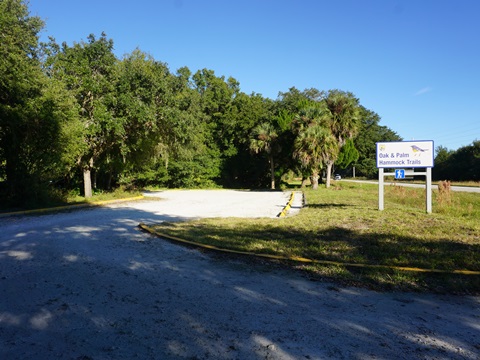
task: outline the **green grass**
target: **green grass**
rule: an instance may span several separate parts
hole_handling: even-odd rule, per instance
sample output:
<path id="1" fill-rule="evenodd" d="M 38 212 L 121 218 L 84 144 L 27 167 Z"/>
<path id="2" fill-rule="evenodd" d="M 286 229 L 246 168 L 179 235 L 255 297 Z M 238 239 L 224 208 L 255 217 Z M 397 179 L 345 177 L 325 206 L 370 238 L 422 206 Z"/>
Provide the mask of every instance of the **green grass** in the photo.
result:
<path id="1" fill-rule="evenodd" d="M 358 267 L 339 265 L 326 265 L 321 263 L 307 264 L 284 261 L 283 265 L 302 270 L 313 278 L 331 280 L 348 284 L 380 289 L 470 293 L 480 293 L 480 275 L 467 275 L 406 271 L 389 268 L 389 266 L 422 268 L 446 271 L 461 270 L 480 271 L 480 194 L 466 193 L 451 193 L 448 199 L 434 191 L 433 214 L 425 214 L 425 190 L 392 186 L 385 186 L 385 211 L 378 211 L 378 185 L 338 182 L 329 189 L 321 188 L 316 191 L 304 190 L 308 206 L 295 216 L 278 219 L 208 219 L 176 223 L 164 223 L 154 226 L 157 231 L 193 241 L 228 249 L 256 253 L 303 257 L 321 261 L 331 261 L 350 264 L 381 265 L 386 267 Z"/>

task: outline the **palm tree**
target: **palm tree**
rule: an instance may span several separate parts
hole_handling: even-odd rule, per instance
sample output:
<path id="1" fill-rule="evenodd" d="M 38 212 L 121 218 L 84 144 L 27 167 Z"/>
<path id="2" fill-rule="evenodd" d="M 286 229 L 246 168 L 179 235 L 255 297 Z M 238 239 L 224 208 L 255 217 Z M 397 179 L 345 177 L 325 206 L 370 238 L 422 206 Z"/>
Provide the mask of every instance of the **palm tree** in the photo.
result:
<path id="1" fill-rule="evenodd" d="M 330 114 L 330 115 L 324 125 L 330 128 L 331 132 L 337 141 L 337 148 L 332 153 L 330 157 L 326 162 L 327 168 L 326 188 L 330 186 L 331 175 L 332 167 L 338 156 L 340 150 L 347 140 L 352 138 L 357 134 L 359 127 L 360 113 L 359 100 L 351 93 L 338 90 L 330 90 L 324 100 Z"/>
<path id="2" fill-rule="evenodd" d="M 274 151 L 277 146 L 278 135 L 273 125 L 269 123 L 265 122 L 256 126 L 252 131 L 252 136 L 250 140 L 250 150 L 255 153 L 263 152 L 267 152 L 268 160 L 270 165 L 271 183 L 271 190 L 275 189 L 274 158 Z"/>
<path id="3" fill-rule="evenodd" d="M 312 188 L 317 190 L 320 173 L 324 163 L 328 163 L 331 159 L 337 155 L 337 141 L 329 129 L 318 124 L 313 123 L 301 131 L 297 137 L 294 144 L 294 157 L 298 159 L 304 168 L 308 169 L 311 173 Z"/>
<path id="4" fill-rule="evenodd" d="M 330 90 L 322 101 L 306 101 L 299 107 L 299 111 L 293 122 L 294 127 L 293 131 L 297 136 L 294 155 L 302 164 L 312 172 L 312 184 L 314 188 L 318 188 L 319 170 L 326 164 L 327 170 L 326 188 L 330 186 L 332 169 L 333 165 L 337 159 L 341 149 L 344 144 L 355 135 L 358 130 L 359 114 L 359 109 L 358 100 L 350 93 L 337 90 Z"/>

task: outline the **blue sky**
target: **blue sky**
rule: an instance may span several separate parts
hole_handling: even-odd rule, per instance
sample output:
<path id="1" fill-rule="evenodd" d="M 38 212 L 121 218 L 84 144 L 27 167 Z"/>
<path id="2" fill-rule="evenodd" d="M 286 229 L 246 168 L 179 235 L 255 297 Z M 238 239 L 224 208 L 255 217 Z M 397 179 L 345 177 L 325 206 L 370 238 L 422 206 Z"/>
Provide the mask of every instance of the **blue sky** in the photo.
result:
<path id="1" fill-rule="evenodd" d="M 81 42 L 91 33 L 99 36 L 103 30 L 114 41 L 116 56 L 121 57 L 138 47 L 160 61 L 167 63 L 172 72 L 183 66 L 188 66 L 192 72 L 205 68 L 213 70 L 217 76 L 233 77 L 239 81 L 242 91 L 248 93 L 256 92 L 273 99 L 293 86 L 301 90 L 314 87 L 320 90 L 337 89 L 354 92 L 363 106 L 381 115 L 381 125 L 386 125 L 407 140 L 434 140 L 435 144 L 455 150 L 480 138 L 480 0 L 214 0 L 30 0 L 29 11 L 47 22 L 41 39 L 52 36 L 60 43 Z"/>

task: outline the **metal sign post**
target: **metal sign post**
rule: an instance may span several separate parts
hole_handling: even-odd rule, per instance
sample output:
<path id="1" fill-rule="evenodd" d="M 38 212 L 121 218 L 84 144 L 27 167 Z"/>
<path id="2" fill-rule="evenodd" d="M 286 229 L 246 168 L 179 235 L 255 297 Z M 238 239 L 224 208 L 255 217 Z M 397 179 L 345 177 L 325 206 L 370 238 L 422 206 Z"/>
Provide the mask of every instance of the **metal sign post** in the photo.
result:
<path id="1" fill-rule="evenodd" d="M 383 168 L 379 168 L 379 210 L 384 210 L 384 170 Z"/>
<path id="2" fill-rule="evenodd" d="M 427 141 L 414 141 L 377 143 L 377 167 L 379 170 L 379 210 L 384 210 L 384 176 L 393 176 L 397 179 L 405 179 L 405 176 L 413 176 L 424 175 L 426 178 L 426 213 L 432 213 L 432 186 L 431 179 L 434 155 L 433 141 L 429 140 Z M 414 172 L 413 168 L 426 168 L 426 172 Z M 393 172 L 385 173 L 384 168 L 398 168 Z M 413 170 L 397 169 L 404 166 Z"/>
<path id="3" fill-rule="evenodd" d="M 428 213 L 432 213 L 432 180 L 431 182 L 432 174 L 432 169 L 430 166 L 428 169 L 427 167 L 426 182 L 426 212 Z"/>

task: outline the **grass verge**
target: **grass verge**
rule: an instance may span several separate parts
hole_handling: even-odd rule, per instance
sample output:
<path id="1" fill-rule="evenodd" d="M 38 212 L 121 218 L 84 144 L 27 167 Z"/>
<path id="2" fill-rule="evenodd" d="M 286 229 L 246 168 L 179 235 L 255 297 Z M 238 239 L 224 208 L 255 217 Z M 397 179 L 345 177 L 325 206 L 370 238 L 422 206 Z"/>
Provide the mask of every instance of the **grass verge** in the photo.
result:
<path id="1" fill-rule="evenodd" d="M 382 290 L 432 291 L 443 293 L 480 294 L 480 275 L 453 274 L 448 271 L 461 270 L 480 271 L 480 194 L 452 193 L 447 202 L 434 192 L 434 214 L 425 214 L 425 190 L 391 186 L 385 187 L 385 211 L 378 211 L 378 187 L 370 184 L 338 183 L 329 189 L 306 190 L 305 194 L 308 206 L 295 216 L 278 219 L 248 219 L 220 218 L 174 223 L 162 223 L 154 226 L 154 230 L 173 236 L 221 248 L 247 252 L 314 259 L 321 262 L 308 264 L 287 261 L 282 263 L 287 266 L 304 271 L 313 279 L 321 279 Z M 400 270 L 395 267 L 419 268 L 446 271 L 445 273 Z M 341 265 L 346 264 L 364 264 L 368 267 Z M 326 264 L 321 261 L 331 261 L 339 264 Z"/>
<path id="2" fill-rule="evenodd" d="M 67 198 L 67 204 L 90 203 L 98 202 L 103 201 L 118 200 L 126 198 L 134 197 L 142 195 L 141 191 L 127 190 L 123 188 L 117 188 L 116 190 L 110 191 L 95 192 L 91 198 L 86 199 L 85 197 L 77 195 L 72 195 Z"/>

